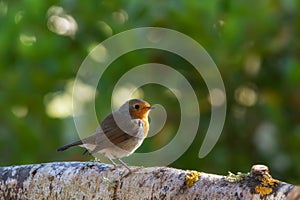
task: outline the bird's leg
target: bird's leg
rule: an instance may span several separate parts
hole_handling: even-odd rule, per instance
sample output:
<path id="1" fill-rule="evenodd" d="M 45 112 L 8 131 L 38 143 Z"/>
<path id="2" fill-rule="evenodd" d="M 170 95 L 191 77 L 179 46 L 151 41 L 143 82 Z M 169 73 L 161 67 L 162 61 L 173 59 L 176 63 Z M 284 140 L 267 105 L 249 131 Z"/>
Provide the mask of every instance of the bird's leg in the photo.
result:
<path id="1" fill-rule="evenodd" d="M 108 159 L 111 161 L 115 168 L 117 167 L 117 164 L 110 158 Z"/>
<path id="2" fill-rule="evenodd" d="M 116 159 L 126 168 L 128 169 L 128 173 L 126 173 L 126 174 L 122 176 L 120 180 L 126 177 L 132 173 L 132 171 L 125 162 L 123 162 L 120 158 Z"/>
<path id="3" fill-rule="evenodd" d="M 131 170 L 125 162 L 123 162 L 120 158 L 116 159 L 126 168 L 129 170 L 129 173 L 133 172 Z"/>
<path id="4" fill-rule="evenodd" d="M 121 164 L 129 170 L 130 171 L 120 178 L 122 179 L 126 177 L 133 172 L 131 170 L 127 165 L 127 164 L 120 159 L 117 159 Z M 117 169 L 117 164 L 111 159 L 109 157 L 109 159 L 113 164 L 115 169 L 116 167 Z"/>

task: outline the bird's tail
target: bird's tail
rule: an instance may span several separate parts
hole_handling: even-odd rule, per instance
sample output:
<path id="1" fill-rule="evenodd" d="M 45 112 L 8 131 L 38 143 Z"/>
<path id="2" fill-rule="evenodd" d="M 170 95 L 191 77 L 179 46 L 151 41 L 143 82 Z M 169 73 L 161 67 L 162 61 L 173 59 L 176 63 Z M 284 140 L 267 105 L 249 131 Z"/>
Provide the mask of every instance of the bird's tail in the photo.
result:
<path id="1" fill-rule="evenodd" d="M 81 145 L 84 143 L 80 140 L 75 142 L 74 142 L 63 146 L 57 149 L 57 151 L 63 151 L 71 147 Z"/>

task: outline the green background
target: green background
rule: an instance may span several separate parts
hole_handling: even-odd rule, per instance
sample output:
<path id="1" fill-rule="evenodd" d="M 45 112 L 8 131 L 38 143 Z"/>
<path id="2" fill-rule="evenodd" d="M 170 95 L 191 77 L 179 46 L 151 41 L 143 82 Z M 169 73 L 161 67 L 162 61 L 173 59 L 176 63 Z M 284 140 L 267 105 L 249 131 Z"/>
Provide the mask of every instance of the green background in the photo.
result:
<path id="1" fill-rule="evenodd" d="M 93 157 L 81 155 L 82 149 L 77 148 L 61 153 L 56 153 L 56 148 L 78 138 L 71 115 L 52 113 L 48 110 L 54 100 L 69 111 L 70 103 L 68 96 L 70 92 L 70 84 L 75 78 L 80 65 L 93 47 L 113 35 L 132 28 L 151 26 L 163 27 L 176 30 L 189 36 L 201 44 L 210 55 L 218 67 L 225 85 L 227 98 L 227 115 L 222 135 L 213 150 L 203 159 L 198 159 L 198 152 L 210 119 L 210 108 L 207 89 L 203 80 L 193 67 L 184 60 L 173 54 L 158 50 L 140 50 L 126 54 L 113 63 L 104 74 L 98 92 L 102 98 L 96 101 L 97 114 L 100 120 L 110 112 L 111 94 L 114 84 L 127 70 L 144 63 L 155 62 L 169 65 L 181 73 L 189 80 L 197 95 L 201 111 L 201 120 L 199 130 L 196 138 L 188 150 L 170 166 L 185 169 L 193 169 L 212 173 L 225 174 L 229 171 L 236 172 L 248 172 L 253 164 L 264 164 L 270 167 L 272 175 L 276 178 L 296 184 L 300 183 L 300 41 L 300 24 L 299 1 L 287 0 L 261 1 L 227 1 L 223 0 L 201 1 L 72 1 L 52 1 L 24 0 L 26 1 L 0 1 L 0 166 L 58 161 L 89 160 Z M 144 99 L 154 104 L 158 103 L 164 106 L 168 113 L 168 118 L 165 128 L 153 138 L 148 138 L 138 152 L 145 152 L 162 147 L 170 141 L 176 132 L 180 117 L 178 102 L 168 89 L 157 85 L 147 85 L 141 88 Z M 58 19 L 59 24 L 53 23 Z"/>

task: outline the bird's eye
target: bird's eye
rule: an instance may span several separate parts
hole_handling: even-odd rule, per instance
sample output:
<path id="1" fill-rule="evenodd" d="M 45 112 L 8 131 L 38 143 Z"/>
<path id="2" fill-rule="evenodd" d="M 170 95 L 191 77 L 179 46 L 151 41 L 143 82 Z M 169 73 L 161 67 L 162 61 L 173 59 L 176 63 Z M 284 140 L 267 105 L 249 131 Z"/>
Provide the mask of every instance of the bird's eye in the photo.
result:
<path id="1" fill-rule="evenodd" d="M 134 107 L 135 109 L 139 109 L 140 107 L 137 103 Z"/>

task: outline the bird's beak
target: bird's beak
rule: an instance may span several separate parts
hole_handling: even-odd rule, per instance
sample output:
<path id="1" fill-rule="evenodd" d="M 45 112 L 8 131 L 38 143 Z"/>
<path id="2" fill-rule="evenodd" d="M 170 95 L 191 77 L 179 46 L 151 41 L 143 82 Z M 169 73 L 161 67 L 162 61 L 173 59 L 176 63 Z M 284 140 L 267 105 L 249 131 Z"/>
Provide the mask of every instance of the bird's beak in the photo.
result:
<path id="1" fill-rule="evenodd" d="M 156 107 L 152 106 L 150 106 L 148 107 L 149 111 L 150 109 L 154 109 Z"/>

